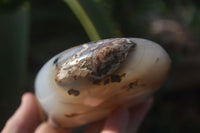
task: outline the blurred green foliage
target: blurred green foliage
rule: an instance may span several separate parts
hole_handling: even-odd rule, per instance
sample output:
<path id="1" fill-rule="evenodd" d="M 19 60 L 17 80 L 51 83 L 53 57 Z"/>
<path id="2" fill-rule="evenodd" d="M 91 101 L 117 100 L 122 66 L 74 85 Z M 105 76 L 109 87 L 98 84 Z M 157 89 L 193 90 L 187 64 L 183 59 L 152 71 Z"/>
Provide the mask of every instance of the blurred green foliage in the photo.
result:
<path id="1" fill-rule="evenodd" d="M 162 45 L 169 53 L 172 59 L 172 69 L 170 73 L 169 78 L 165 85 L 155 94 L 155 99 L 153 107 L 149 113 L 139 131 L 139 133 L 151 132 L 154 133 L 169 133 L 167 132 L 174 133 L 180 132 L 185 133 L 196 133 L 200 132 L 199 124 L 200 117 L 199 113 L 200 107 L 200 81 L 200 51 L 200 4 L 199 0 L 76 0 L 82 7 L 94 26 L 100 38 L 121 37 L 137 37 L 150 39 Z M 34 91 L 33 83 L 36 74 L 43 64 L 50 58 L 56 54 L 70 47 L 84 43 L 94 39 L 88 36 L 88 31 L 89 27 L 85 26 L 81 19 L 77 17 L 75 12 L 76 8 L 67 6 L 65 2 L 61 0 L 30 0 L 31 8 L 31 14 L 30 18 L 31 23 L 30 42 L 27 69 L 28 71 L 27 78 L 24 82 L 24 91 Z M 0 11 L 9 10 L 19 6 L 23 0 L 15 1 L 2 0 L 0 3 Z"/>
<path id="2" fill-rule="evenodd" d="M 8 11 L 0 12 L 0 47 L 1 45 L 0 52 L 0 57 L 1 61 L 0 70 L 0 92 L 1 90 L 0 97 L 0 109 L 1 107 L 0 114 L 1 114 L 0 118 L 0 129 L 7 118 L 11 115 L 18 106 L 19 105 L 21 96 L 24 91 L 24 87 L 27 71 L 27 60 L 29 41 L 29 26 L 30 18 L 29 9 L 26 5 L 21 5 L 20 8 L 13 9 Z"/>
<path id="3" fill-rule="evenodd" d="M 84 28 L 90 39 L 92 41 L 100 40 L 101 38 L 91 18 L 85 10 L 86 9 L 88 8 L 81 5 L 84 5 L 82 4 L 77 0 L 72 0 L 74 1 L 68 0 L 63 0 L 65 1 L 68 6 L 69 4 L 69 6 L 77 17 Z M 85 5 L 89 5 L 91 8 L 93 4 L 93 1 L 88 1 L 86 0 L 87 4 Z M 83 2 L 84 4 L 85 2 L 85 1 Z M 94 18 L 93 20 L 95 20 Z"/>
<path id="4" fill-rule="evenodd" d="M 17 8 L 23 4 L 26 0 L 0 0 L 0 13 L 2 11 L 6 11 L 13 10 Z"/>

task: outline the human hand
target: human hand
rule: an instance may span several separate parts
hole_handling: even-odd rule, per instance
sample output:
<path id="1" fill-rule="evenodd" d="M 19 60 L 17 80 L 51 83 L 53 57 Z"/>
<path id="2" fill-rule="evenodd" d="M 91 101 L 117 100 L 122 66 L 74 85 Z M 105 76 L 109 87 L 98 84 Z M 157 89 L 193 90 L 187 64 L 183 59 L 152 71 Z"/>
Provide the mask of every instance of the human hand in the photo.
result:
<path id="1" fill-rule="evenodd" d="M 22 101 L 20 106 L 14 114 L 7 122 L 3 130 L 2 129 L 2 133 L 55 133 L 71 133 L 72 129 L 70 130 L 58 129 L 52 126 L 48 121 L 46 122 L 41 123 L 40 116 L 38 111 L 38 107 L 36 97 L 31 93 L 25 93 L 22 97 Z M 150 108 L 153 102 L 153 101 L 152 97 L 141 104 L 137 106 L 133 107 L 129 109 L 123 108 L 119 108 L 116 110 L 109 116 L 104 120 L 103 120 L 90 124 L 88 128 L 86 129 L 84 133 L 135 133 L 140 125 L 146 114 Z"/>

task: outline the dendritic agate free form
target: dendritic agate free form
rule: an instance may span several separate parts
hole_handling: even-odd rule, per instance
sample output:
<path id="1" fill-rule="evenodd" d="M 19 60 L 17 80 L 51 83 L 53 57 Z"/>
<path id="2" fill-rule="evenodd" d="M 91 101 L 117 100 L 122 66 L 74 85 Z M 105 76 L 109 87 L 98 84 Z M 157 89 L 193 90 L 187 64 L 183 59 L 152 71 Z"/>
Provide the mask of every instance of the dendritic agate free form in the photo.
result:
<path id="1" fill-rule="evenodd" d="M 99 40 L 101 41 L 87 43 L 76 47 L 71 48 L 55 56 L 44 65 L 38 74 L 35 83 L 35 87 L 36 95 L 41 106 L 48 118 L 52 121 L 59 127 L 65 128 L 81 126 L 101 119 L 105 117 L 115 109 L 120 106 L 131 107 L 143 101 L 162 85 L 167 76 L 170 66 L 170 59 L 168 55 L 161 46 L 151 41 L 137 38 L 115 38 L 113 39 Z"/>

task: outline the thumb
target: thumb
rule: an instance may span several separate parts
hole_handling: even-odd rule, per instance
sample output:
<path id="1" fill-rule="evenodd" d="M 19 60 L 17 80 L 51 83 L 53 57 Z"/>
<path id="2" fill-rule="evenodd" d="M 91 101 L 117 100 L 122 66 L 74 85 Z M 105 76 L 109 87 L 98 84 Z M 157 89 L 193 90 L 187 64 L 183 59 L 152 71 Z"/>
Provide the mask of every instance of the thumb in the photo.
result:
<path id="1" fill-rule="evenodd" d="M 34 132 L 35 128 L 39 125 L 40 121 L 40 119 L 37 106 L 37 102 L 35 96 L 31 93 L 25 93 L 22 97 L 22 101 L 20 106 L 14 114 L 7 122 L 2 132 L 3 133 L 28 133 Z"/>

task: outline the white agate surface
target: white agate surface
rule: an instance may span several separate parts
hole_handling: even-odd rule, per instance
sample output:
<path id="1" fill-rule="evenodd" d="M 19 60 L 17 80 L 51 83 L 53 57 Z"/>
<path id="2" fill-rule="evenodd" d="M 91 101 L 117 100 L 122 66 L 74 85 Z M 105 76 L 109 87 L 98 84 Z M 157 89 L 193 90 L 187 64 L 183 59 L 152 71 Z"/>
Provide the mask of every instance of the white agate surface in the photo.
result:
<path id="1" fill-rule="evenodd" d="M 123 75 L 120 82 L 111 82 L 109 77 L 109 84 L 105 80 L 98 84 L 93 84 L 90 80 L 84 79 L 77 80 L 69 84 L 59 85 L 55 80 L 55 76 L 57 72 L 57 67 L 53 65 L 56 58 L 62 55 L 62 58 L 60 58 L 60 62 L 64 62 L 65 57 L 64 55 L 70 56 L 75 52 L 81 50 L 77 47 L 69 49 L 54 57 L 45 64 L 39 72 L 36 78 L 35 83 L 35 89 L 36 95 L 41 106 L 48 118 L 52 120 L 58 127 L 67 128 L 75 127 L 90 123 L 104 118 L 115 109 L 120 106 L 124 106 L 129 107 L 140 103 L 150 96 L 151 96 L 154 91 L 161 87 L 165 80 L 167 76 L 170 66 L 171 61 L 168 55 L 163 48 L 159 45 L 151 41 L 143 39 L 135 38 L 128 38 L 137 45 L 135 47 L 128 55 L 126 60 L 122 64 L 120 68 L 113 74 L 118 75 Z M 69 89 L 73 88 L 79 92 L 76 97 L 76 95 L 69 95 Z"/>

